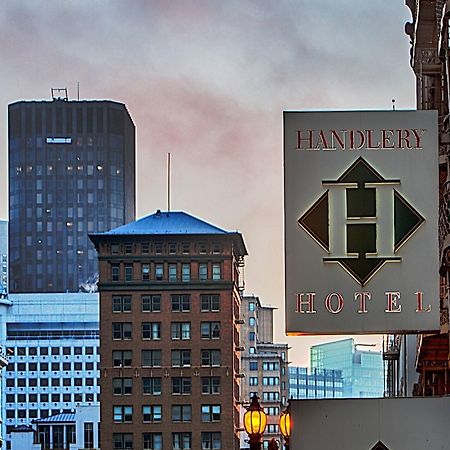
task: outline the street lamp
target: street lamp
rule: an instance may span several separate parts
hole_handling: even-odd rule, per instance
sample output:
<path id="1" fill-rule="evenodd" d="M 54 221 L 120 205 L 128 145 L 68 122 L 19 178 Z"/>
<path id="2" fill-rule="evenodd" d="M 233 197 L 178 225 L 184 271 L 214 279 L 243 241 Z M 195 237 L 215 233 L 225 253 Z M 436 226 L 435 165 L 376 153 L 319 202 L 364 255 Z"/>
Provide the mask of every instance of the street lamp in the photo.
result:
<path id="1" fill-rule="evenodd" d="M 249 437 L 250 450 L 261 450 L 261 437 L 265 430 L 267 421 L 267 417 L 265 413 L 259 403 L 259 398 L 256 394 L 251 398 L 251 403 L 244 415 L 244 427 Z"/>
<path id="2" fill-rule="evenodd" d="M 285 450 L 289 450 L 289 440 L 291 435 L 292 423 L 290 409 L 290 404 L 289 402 L 288 406 L 285 411 L 283 411 L 280 417 L 279 425 L 282 436 L 283 435 L 285 442 Z"/>

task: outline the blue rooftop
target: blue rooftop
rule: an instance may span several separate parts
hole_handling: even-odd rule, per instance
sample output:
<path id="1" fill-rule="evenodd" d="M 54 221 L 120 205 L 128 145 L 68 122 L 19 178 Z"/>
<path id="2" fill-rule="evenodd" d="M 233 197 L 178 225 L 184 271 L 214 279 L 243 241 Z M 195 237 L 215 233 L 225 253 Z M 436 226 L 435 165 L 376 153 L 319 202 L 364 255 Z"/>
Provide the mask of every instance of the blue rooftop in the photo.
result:
<path id="1" fill-rule="evenodd" d="M 59 413 L 45 418 L 37 419 L 32 421 L 32 423 L 66 423 L 75 422 L 75 413 Z"/>
<path id="2" fill-rule="evenodd" d="M 192 234 L 229 234 L 229 232 L 217 227 L 184 212 L 176 211 L 161 211 L 159 210 L 155 213 L 147 216 L 104 233 L 101 235 L 169 235 Z"/>

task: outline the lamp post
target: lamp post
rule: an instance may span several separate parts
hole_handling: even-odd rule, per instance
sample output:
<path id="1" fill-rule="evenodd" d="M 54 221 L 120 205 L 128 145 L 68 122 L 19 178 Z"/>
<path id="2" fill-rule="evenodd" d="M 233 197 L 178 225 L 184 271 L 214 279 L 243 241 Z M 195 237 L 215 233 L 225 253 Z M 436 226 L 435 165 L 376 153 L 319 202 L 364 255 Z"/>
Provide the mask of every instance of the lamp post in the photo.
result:
<path id="1" fill-rule="evenodd" d="M 259 397 L 255 394 L 251 399 L 251 403 L 244 415 L 244 427 L 249 437 L 250 450 L 261 450 L 261 438 L 265 430 L 267 421 L 267 417 L 263 409 L 260 405 L 259 401 Z"/>
<path id="2" fill-rule="evenodd" d="M 279 425 L 281 433 L 282 434 L 285 441 L 285 450 L 289 450 L 289 440 L 291 435 L 292 423 L 290 409 L 290 403 L 288 403 L 288 405 L 285 411 L 283 411 L 280 417 Z"/>

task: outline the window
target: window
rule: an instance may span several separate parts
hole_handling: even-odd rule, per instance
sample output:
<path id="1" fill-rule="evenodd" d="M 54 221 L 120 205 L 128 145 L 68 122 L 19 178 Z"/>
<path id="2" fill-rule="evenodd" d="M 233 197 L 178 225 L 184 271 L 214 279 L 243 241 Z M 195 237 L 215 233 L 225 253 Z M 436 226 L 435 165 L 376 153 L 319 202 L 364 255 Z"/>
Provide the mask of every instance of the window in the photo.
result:
<path id="1" fill-rule="evenodd" d="M 131 367 L 132 363 L 132 351 L 130 350 L 119 350 L 117 351 L 113 351 L 112 357 L 113 361 L 113 367 Z"/>
<path id="2" fill-rule="evenodd" d="M 249 385 L 252 386 L 257 386 L 258 384 L 258 377 L 249 377 Z"/>
<path id="3" fill-rule="evenodd" d="M 161 395 L 161 391 L 162 381 L 160 377 L 143 377 L 142 380 L 142 393 L 146 395 Z"/>
<path id="4" fill-rule="evenodd" d="M 142 437 L 143 443 L 143 450 L 161 450 L 163 449 L 162 442 L 162 433 L 143 433 Z"/>
<path id="5" fill-rule="evenodd" d="M 255 326 L 256 324 L 256 319 L 254 317 L 250 317 L 249 320 L 249 326 Z"/>
<path id="6" fill-rule="evenodd" d="M 263 392 L 263 400 L 266 401 L 279 401 L 280 393 L 276 391 L 269 391 L 267 392 Z"/>
<path id="7" fill-rule="evenodd" d="M 268 415 L 279 415 L 279 407 L 265 407 L 264 410 L 264 412 Z"/>
<path id="8" fill-rule="evenodd" d="M 93 428 L 94 424 L 90 422 L 85 422 L 84 425 L 84 448 L 87 449 L 93 449 L 94 447 L 94 435 Z"/>
<path id="9" fill-rule="evenodd" d="M 249 370 L 252 371 L 257 371 L 258 369 L 258 362 L 256 361 L 249 361 Z"/>
<path id="10" fill-rule="evenodd" d="M 255 354 L 256 352 L 256 348 L 254 346 L 250 346 L 252 347 L 249 347 L 249 353 L 251 354 Z"/>
<path id="11" fill-rule="evenodd" d="M 263 377 L 263 385 L 274 386 L 279 385 L 279 377 Z"/>
<path id="12" fill-rule="evenodd" d="M 269 424 L 268 423 L 267 428 L 268 433 L 278 434 L 279 432 L 279 425 L 277 424 Z"/>
<path id="13" fill-rule="evenodd" d="M 263 370 L 266 371 L 278 371 L 279 369 L 279 363 L 277 362 L 263 362 Z"/>
<path id="14" fill-rule="evenodd" d="M 120 271 L 120 265 L 118 264 L 111 264 L 111 280 L 114 281 L 119 281 Z"/>
<path id="15" fill-rule="evenodd" d="M 162 264 L 155 264 L 155 279 L 158 281 L 162 281 L 164 276 L 164 265 Z"/>
<path id="16" fill-rule="evenodd" d="M 255 311 L 255 302 L 249 302 L 248 309 L 248 310 L 252 312 Z"/>
<path id="17" fill-rule="evenodd" d="M 212 266 L 212 279 L 215 280 L 221 280 L 221 265 L 218 263 L 214 263 Z"/>
<path id="18" fill-rule="evenodd" d="M 220 394 L 220 377 L 216 376 L 212 376 L 214 377 L 203 377 L 201 378 L 202 390 L 202 394 Z"/>
<path id="19" fill-rule="evenodd" d="M 183 263 L 182 266 L 182 282 L 189 282 L 190 280 L 190 264 L 188 263 Z"/>
<path id="20" fill-rule="evenodd" d="M 162 406 L 160 405 L 144 405 L 142 408 L 143 422 L 152 423 L 161 422 L 162 418 Z"/>
<path id="21" fill-rule="evenodd" d="M 172 350 L 171 357 L 172 363 L 172 367 L 189 367 L 191 364 L 191 350 Z"/>
<path id="22" fill-rule="evenodd" d="M 161 308 L 161 296 L 159 295 L 145 295 L 141 297 L 141 308 L 142 312 L 160 312 Z"/>
<path id="23" fill-rule="evenodd" d="M 113 339 L 116 340 L 130 340 L 132 337 L 132 324 L 127 322 L 114 322 L 113 325 Z"/>
<path id="24" fill-rule="evenodd" d="M 169 264 L 169 282 L 176 282 L 177 280 L 177 264 Z"/>
<path id="25" fill-rule="evenodd" d="M 149 243 L 141 243 L 141 253 L 144 254 L 149 254 Z"/>
<path id="26" fill-rule="evenodd" d="M 221 355 L 220 350 L 212 350 L 208 349 L 206 350 L 201 350 L 201 362 L 202 366 L 220 366 L 221 362 Z"/>
<path id="27" fill-rule="evenodd" d="M 133 264 L 125 264 L 125 281 L 132 281 L 133 279 Z"/>
<path id="28" fill-rule="evenodd" d="M 142 350 L 141 355 L 141 359 L 142 367 L 161 367 L 161 350 Z"/>
<path id="29" fill-rule="evenodd" d="M 192 447 L 192 433 L 188 432 L 178 432 L 176 433 L 172 433 L 172 449 L 175 450 L 184 450 L 191 449 Z"/>
<path id="30" fill-rule="evenodd" d="M 124 253 L 127 254 L 131 254 L 132 252 L 132 244 L 130 243 L 125 243 L 124 246 Z"/>
<path id="31" fill-rule="evenodd" d="M 179 339 L 186 340 L 190 339 L 190 326 L 191 326 L 190 322 L 172 322 L 171 325 L 171 336 L 173 340 L 177 340 Z"/>
<path id="32" fill-rule="evenodd" d="M 112 298 L 113 308 L 113 312 L 131 312 L 131 296 L 113 296 Z"/>
<path id="33" fill-rule="evenodd" d="M 141 276 L 142 280 L 146 281 L 150 280 L 150 265 L 148 264 L 142 264 L 141 267 Z"/>
<path id="34" fill-rule="evenodd" d="M 249 333 L 249 340 L 250 342 L 254 342 L 256 339 L 256 333 L 252 331 L 250 332 Z"/>
<path id="35" fill-rule="evenodd" d="M 189 254 L 190 252 L 190 243 L 188 242 L 183 242 L 182 245 L 182 253 L 185 254 Z"/>
<path id="36" fill-rule="evenodd" d="M 114 406 L 113 408 L 114 422 L 117 423 L 128 423 L 132 422 L 133 407 L 131 406 Z"/>
<path id="37" fill-rule="evenodd" d="M 206 281 L 208 277 L 208 272 L 207 267 L 208 267 L 206 263 L 200 263 L 199 266 L 199 280 L 202 281 Z"/>
<path id="38" fill-rule="evenodd" d="M 216 312 L 220 311 L 220 295 L 218 294 L 202 294 L 201 297 L 201 311 L 204 312 Z"/>
<path id="39" fill-rule="evenodd" d="M 116 244 L 112 243 L 110 249 L 111 247 L 111 254 L 119 254 L 120 250 L 120 244 Z"/>
<path id="40" fill-rule="evenodd" d="M 176 254 L 177 250 L 177 246 L 176 243 L 170 243 L 169 242 L 168 247 L 169 254 Z"/>
<path id="41" fill-rule="evenodd" d="M 144 322 L 141 324 L 142 328 L 142 339 L 149 340 L 159 340 L 161 337 L 161 323 L 159 322 Z"/>
<path id="42" fill-rule="evenodd" d="M 201 338 L 204 339 L 219 339 L 220 337 L 220 322 L 201 322 Z"/>
<path id="43" fill-rule="evenodd" d="M 186 405 L 172 405 L 172 412 L 171 416 L 172 418 L 172 422 L 191 422 L 192 418 L 192 409 L 191 405 L 184 404 Z"/>
<path id="44" fill-rule="evenodd" d="M 201 421 L 204 422 L 215 422 L 220 421 L 221 413 L 221 405 L 202 405 L 201 408 Z"/>
<path id="45" fill-rule="evenodd" d="M 221 432 L 202 432 L 201 435 L 201 449 L 204 450 L 209 450 L 213 449 L 215 450 L 219 450 L 222 448 L 221 443 Z"/>
<path id="46" fill-rule="evenodd" d="M 222 247 L 220 243 L 216 242 L 214 242 L 212 248 L 213 254 L 220 254 L 221 252 Z"/>
<path id="47" fill-rule="evenodd" d="M 154 244 L 155 255 L 156 254 L 162 254 L 163 250 L 163 244 L 160 242 L 158 242 Z"/>
<path id="48" fill-rule="evenodd" d="M 208 247 L 206 242 L 200 242 L 198 245 L 198 250 L 200 254 L 205 254 L 207 253 L 207 249 Z"/>
<path id="49" fill-rule="evenodd" d="M 128 449 L 132 450 L 133 448 L 133 442 L 132 433 L 113 433 L 113 449 L 116 450 L 128 450 Z"/>
<path id="50" fill-rule="evenodd" d="M 191 378 L 189 377 L 173 377 L 172 380 L 172 394 L 176 394 L 181 395 L 191 394 Z"/>
<path id="51" fill-rule="evenodd" d="M 113 394 L 116 395 L 131 395 L 132 393 L 132 378 L 113 378 Z"/>
<path id="52" fill-rule="evenodd" d="M 172 310 L 172 312 L 189 312 L 190 310 L 190 298 L 189 294 L 177 294 L 171 296 Z"/>

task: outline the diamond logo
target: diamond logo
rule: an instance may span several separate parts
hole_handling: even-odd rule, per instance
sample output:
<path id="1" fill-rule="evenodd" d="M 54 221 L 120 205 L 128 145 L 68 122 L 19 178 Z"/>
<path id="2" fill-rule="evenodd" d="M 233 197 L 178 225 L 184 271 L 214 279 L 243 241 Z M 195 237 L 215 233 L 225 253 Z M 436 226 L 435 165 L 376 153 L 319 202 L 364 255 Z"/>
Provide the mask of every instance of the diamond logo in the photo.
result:
<path id="1" fill-rule="evenodd" d="M 426 220 L 396 189 L 402 182 L 398 179 L 385 179 L 361 156 L 336 180 L 323 180 L 322 185 L 327 189 L 299 219 L 298 224 L 329 254 L 322 259 L 326 263 L 337 263 L 361 285 L 365 286 L 387 262 L 401 262 L 402 258 L 398 254 L 399 250 L 413 235 Z"/>

